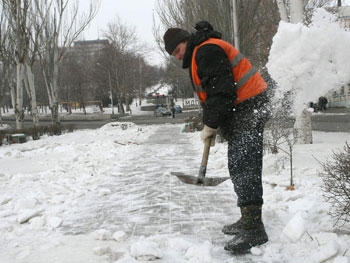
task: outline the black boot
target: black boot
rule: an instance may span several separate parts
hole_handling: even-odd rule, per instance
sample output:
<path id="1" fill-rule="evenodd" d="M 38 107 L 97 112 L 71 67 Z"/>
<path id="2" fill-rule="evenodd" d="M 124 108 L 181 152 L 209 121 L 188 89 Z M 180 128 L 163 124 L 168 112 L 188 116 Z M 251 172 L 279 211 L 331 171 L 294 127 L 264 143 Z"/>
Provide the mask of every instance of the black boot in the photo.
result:
<path id="1" fill-rule="evenodd" d="M 236 235 L 238 234 L 245 229 L 245 224 L 244 226 L 242 216 L 238 221 L 232 224 L 226 225 L 223 226 L 222 232 L 227 235 Z M 258 227 L 264 228 L 264 226 L 261 220 L 261 208 L 260 206 L 260 211 L 258 211 L 260 219 L 256 223 Z M 247 213 L 248 208 L 242 208 L 241 211 L 242 215 Z"/>
<path id="2" fill-rule="evenodd" d="M 238 221 L 232 224 L 228 225 L 224 225 L 224 226 L 222 230 L 223 233 L 229 235 L 235 235 L 242 231 L 243 227 L 242 216 Z"/>
<path id="3" fill-rule="evenodd" d="M 265 230 L 263 223 L 261 219 L 261 206 L 252 205 L 243 207 L 242 206 L 241 211 L 242 216 L 239 224 L 235 224 L 242 227 L 237 232 L 235 237 L 227 243 L 224 249 L 231 252 L 236 254 L 245 252 L 251 248 L 255 246 L 263 244 L 268 241 L 268 237 Z"/>

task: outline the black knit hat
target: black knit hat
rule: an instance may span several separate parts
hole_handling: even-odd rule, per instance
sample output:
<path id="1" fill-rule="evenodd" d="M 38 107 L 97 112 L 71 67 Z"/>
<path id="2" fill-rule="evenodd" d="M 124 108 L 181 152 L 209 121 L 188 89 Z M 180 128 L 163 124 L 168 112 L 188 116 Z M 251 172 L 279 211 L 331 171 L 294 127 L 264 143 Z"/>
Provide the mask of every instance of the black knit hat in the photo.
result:
<path id="1" fill-rule="evenodd" d="M 186 40 L 190 37 L 190 33 L 188 31 L 178 28 L 169 28 L 165 33 L 163 37 L 165 45 L 165 49 L 171 56 L 178 44 Z"/>

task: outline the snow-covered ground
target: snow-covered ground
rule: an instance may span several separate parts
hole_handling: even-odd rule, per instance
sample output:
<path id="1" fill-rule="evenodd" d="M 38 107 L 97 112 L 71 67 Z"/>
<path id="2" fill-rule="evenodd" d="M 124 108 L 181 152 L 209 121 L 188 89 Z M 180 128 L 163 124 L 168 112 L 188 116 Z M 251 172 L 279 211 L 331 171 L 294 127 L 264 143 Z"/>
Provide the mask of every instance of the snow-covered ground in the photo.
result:
<path id="1" fill-rule="evenodd" d="M 252 249 L 252 253 L 244 256 L 233 256 L 223 250 L 223 244 L 231 237 L 221 234 L 222 225 L 238 219 L 239 215 L 231 182 L 227 181 L 215 188 L 209 188 L 185 185 L 170 175 L 170 171 L 181 171 L 196 175 L 201 154 L 202 145 L 199 139 L 199 133 L 180 133 L 184 125 L 162 125 L 142 126 L 126 123 L 128 129 L 123 129 L 121 123 L 111 123 L 97 130 L 82 130 L 56 137 L 49 137 L 21 144 L 0 147 L 0 237 L 0 262 L 14 263 L 79 262 L 142 262 L 153 260 L 157 262 L 333 262 L 350 262 L 350 228 L 333 228 L 334 221 L 328 214 L 330 206 L 322 197 L 319 161 L 325 161 L 334 150 L 341 149 L 350 138 L 350 134 L 314 132 L 314 145 L 296 145 L 294 155 L 295 191 L 285 190 L 289 183 L 289 163 L 283 154 L 276 155 L 266 154 L 264 161 L 264 206 L 263 217 L 270 241 L 259 248 Z M 227 176 L 226 157 L 226 144 L 217 144 L 210 152 L 207 176 Z"/>

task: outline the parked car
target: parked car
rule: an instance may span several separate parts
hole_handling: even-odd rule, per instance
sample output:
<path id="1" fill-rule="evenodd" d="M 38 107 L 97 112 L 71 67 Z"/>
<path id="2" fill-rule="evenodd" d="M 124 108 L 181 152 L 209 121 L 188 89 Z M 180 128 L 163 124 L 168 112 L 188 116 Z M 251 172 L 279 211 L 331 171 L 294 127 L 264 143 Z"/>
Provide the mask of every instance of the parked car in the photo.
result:
<path id="1" fill-rule="evenodd" d="M 175 113 L 182 113 L 182 107 L 179 105 L 175 105 L 174 107 Z"/>
<path id="2" fill-rule="evenodd" d="M 172 114 L 172 112 L 166 108 L 162 107 L 158 107 L 154 112 L 154 114 L 156 117 L 171 116 Z"/>

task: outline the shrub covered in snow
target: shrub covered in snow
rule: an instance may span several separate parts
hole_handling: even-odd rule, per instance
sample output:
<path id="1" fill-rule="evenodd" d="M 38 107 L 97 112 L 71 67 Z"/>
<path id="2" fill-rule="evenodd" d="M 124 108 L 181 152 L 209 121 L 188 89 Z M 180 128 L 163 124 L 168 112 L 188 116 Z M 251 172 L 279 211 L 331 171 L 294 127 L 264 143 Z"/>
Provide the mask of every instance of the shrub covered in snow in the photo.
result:
<path id="1" fill-rule="evenodd" d="M 330 213 L 336 220 L 335 224 L 344 225 L 350 223 L 350 147 L 347 142 L 343 151 L 333 152 L 332 160 L 321 163 L 324 171 L 320 173 L 323 179 L 324 185 L 323 189 L 326 200 L 332 204 L 332 207 Z"/>

